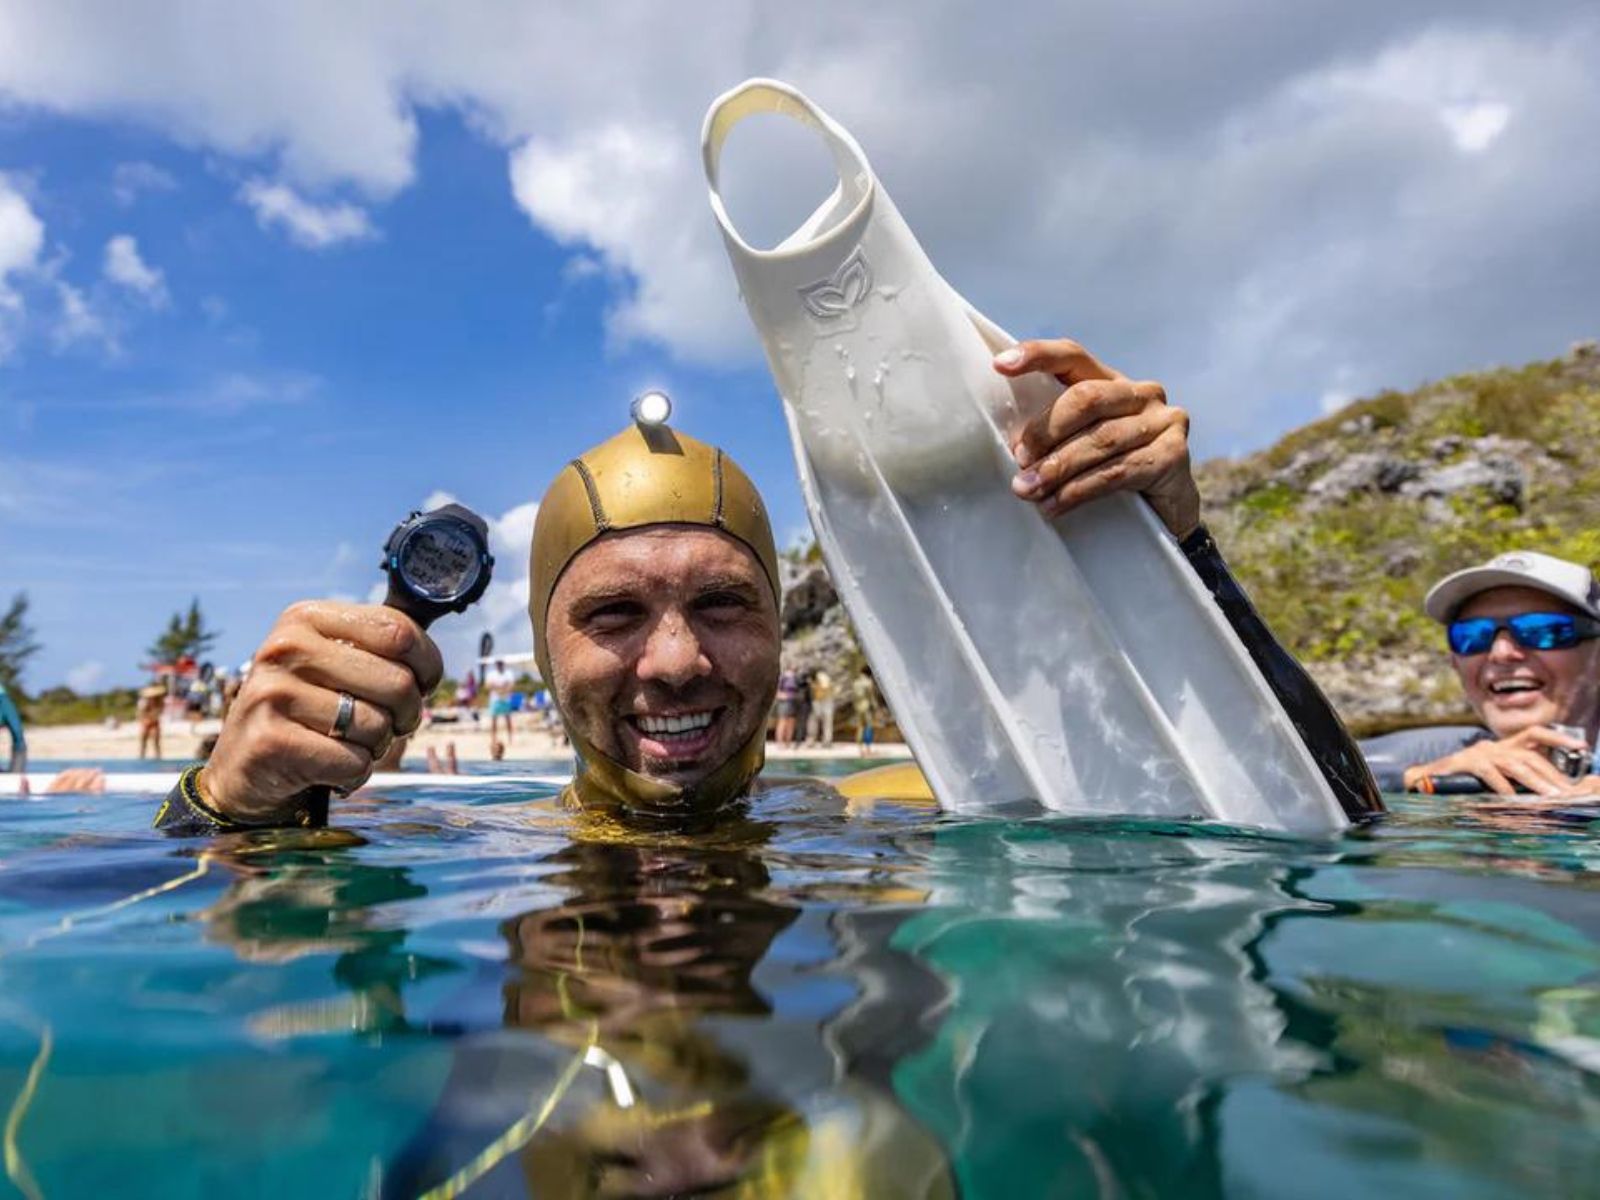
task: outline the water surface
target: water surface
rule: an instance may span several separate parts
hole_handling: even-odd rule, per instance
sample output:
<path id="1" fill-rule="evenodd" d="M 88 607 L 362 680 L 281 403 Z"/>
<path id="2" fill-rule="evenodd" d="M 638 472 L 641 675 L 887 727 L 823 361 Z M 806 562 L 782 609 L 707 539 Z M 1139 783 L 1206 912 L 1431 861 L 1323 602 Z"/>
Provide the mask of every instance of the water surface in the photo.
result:
<path id="1" fill-rule="evenodd" d="M 780 789 L 715 834 L 641 836 L 573 820 L 545 790 L 507 784 L 476 790 L 432 788 L 346 803 L 333 830 L 178 841 L 148 831 L 152 796 L 48 797 L 0 805 L 0 1082 L 9 1188 L 23 1195 L 211 1196 L 596 1195 L 1333 1196 L 1581 1195 L 1600 1167 L 1600 944 L 1587 825 L 1557 818 L 1515 818 L 1441 800 L 1403 801 L 1382 825 L 1322 843 L 1189 825 L 1051 818 L 948 819 L 909 805 L 847 806 L 824 786 Z"/>

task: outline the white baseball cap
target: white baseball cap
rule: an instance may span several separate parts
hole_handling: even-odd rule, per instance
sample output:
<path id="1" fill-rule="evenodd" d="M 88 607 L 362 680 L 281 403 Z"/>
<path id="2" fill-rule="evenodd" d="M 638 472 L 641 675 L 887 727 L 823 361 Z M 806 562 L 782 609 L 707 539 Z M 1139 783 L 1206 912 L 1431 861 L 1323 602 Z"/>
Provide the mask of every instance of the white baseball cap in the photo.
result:
<path id="1" fill-rule="evenodd" d="M 1587 567 L 1548 555 L 1531 551 L 1515 551 L 1499 555 L 1485 564 L 1455 572 L 1435 584 L 1424 600 L 1424 611 L 1437 622 L 1448 624 L 1466 601 L 1478 594 L 1495 587 L 1514 586 L 1534 588 L 1561 599 L 1600 620 L 1600 585 Z"/>

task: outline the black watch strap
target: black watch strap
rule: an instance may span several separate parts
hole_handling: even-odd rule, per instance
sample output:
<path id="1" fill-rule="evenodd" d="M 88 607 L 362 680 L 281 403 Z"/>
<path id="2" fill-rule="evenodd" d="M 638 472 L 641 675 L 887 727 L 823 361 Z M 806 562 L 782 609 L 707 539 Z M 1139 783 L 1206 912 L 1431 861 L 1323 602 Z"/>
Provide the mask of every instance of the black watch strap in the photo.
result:
<path id="1" fill-rule="evenodd" d="M 394 572 L 390 571 L 384 605 L 404 613 L 417 623 L 422 629 L 427 630 L 437 618 L 449 612 L 463 610 L 467 605 L 451 606 L 426 600 L 407 590 Z"/>

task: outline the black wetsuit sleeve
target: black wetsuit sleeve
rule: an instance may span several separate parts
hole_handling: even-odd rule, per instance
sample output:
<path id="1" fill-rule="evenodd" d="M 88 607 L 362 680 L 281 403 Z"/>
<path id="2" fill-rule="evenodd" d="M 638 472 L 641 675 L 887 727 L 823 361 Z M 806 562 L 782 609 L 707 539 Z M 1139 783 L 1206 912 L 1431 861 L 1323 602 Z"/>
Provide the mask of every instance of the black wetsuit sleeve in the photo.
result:
<path id="1" fill-rule="evenodd" d="M 1435 761 L 1479 741 L 1492 738 L 1489 730 L 1476 726 L 1457 725 L 1424 727 L 1403 730 L 1361 741 L 1359 746 L 1380 787 L 1387 792 L 1405 792 L 1404 773 L 1407 768 Z"/>
<path id="2" fill-rule="evenodd" d="M 300 794 L 292 811 L 281 821 L 261 823 L 246 823 L 231 818 L 213 808 L 200 792 L 197 778 L 203 764 L 196 763 L 184 770 L 158 810 L 152 826 L 171 836 L 208 836 L 222 833 L 289 828 L 317 828 L 327 825 L 328 789 L 312 788 Z"/>
<path id="3" fill-rule="evenodd" d="M 1228 568 L 1208 530 L 1203 525 L 1181 542 L 1179 547 L 1212 596 L 1282 705 L 1348 818 L 1358 819 L 1384 811 L 1379 789 L 1357 745 L 1322 692 L 1297 660 L 1281 646 Z"/>

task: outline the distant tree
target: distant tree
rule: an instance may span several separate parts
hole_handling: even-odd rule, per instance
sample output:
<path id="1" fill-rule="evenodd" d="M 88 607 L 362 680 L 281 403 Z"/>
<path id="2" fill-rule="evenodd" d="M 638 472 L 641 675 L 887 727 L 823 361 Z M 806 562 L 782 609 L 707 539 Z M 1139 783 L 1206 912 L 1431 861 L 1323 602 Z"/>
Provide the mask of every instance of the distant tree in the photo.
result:
<path id="1" fill-rule="evenodd" d="M 27 620 L 29 601 L 26 592 L 18 592 L 0 620 L 0 685 L 20 697 L 22 693 L 20 683 L 27 661 L 42 648 L 34 638 L 34 632 Z"/>
<path id="2" fill-rule="evenodd" d="M 174 613 L 170 619 L 166 629 L 149 648 L 148 652 L 156 662 L 170 662 L 184 656 L 201 659 L 208 653 L 220 636 L 220 631 L 207 628 L 198 600 L 194 597 L 186 613 Z"/>

